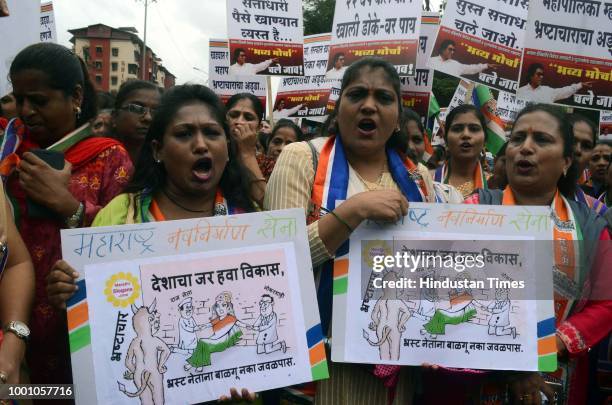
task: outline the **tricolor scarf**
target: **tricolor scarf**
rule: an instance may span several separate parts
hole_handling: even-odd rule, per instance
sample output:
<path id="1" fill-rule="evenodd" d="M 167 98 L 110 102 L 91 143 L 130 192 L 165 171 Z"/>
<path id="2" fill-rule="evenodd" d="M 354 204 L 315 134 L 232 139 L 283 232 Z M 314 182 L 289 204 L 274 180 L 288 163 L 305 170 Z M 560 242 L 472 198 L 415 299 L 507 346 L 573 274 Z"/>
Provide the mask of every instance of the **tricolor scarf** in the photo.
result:
<path id="1" fill-rule="evenodd" d="M 478 162 L 475 169 L 473 178 L 474 190 L 481 189 L 488 189 L 486 177 L 482 168 L 480 162 Z M 435 170 L 434 181 L 438 182 L 442 184 L 449 184 L 450 173 L 451 171 L 450 163 L 448 160 L 444 165 Z"/>
<path id="2" fill-rule="evenodd" d="M 331 136 L 325 143 L 320 153 L 311 196 L 312 209 L 307 222 L 312 223 L 321 217 L 321 206 L 330 211 L 335 210 L 337 201 L 343 201 L 350 197 L 348 194 L 349 184 L 352 176 L 357 175 L 349 166 L 340 136 Z M 396 150 L 386 149 L 387 160 L 391 176 L 400 189 L 403 195 L 411 202 L 426 202 L 427 194 L 423 180 L 418 172 L 416 164 L 406 157 L 399 154 Z M 321 270 L 321 276 L 317 294 L 322 328 L 325 335 L 329 335 L 332 307 L 332 298 L 334 262 L 348 258 L 349 249 L 349 239 L 336 252 L 335 260 L 326 262 Z M 395 394 L 395 387 L 398 380 L 399 366 L 378 366 L 373 370 L 374 375 L 384 380 L 385 386 L 389 388 L 389 401 L 392 402 Z"/>
<path id="3" fill-rule="evenodd" d="M 589 169 L 584 169 L 580 175 L 578 182 L 579 185 L 584 185 L 589 183 L 590 181 L 590 177 L 591 177 Z"/>
<path id="4" fill-rule="evenodd" d="M 46 149 L 65 153 L 65 159 L 73 165 L 73 170 L 80 168 L 96 157 L 103 151 L 113 146 L 121 146 L 120 142 L 114 139 L 102 137 L 92 137 L 91 128 L 89 124 L 85 124 L 71 132 Z M 2 143 L 0 147 L 0 174 L 5 182 L 19 164 L 24 153 L 39 147 L 33 140 L 29 139 L 26 128 L 20 119 L 15 118 L 8 123 Z"/>
<path id="5" fill-rule="evenodd" d="M 596 199 L 588 195 L 578 186 L 575 193 L 575 200 L 579 202 L 584 204 L 593 210 L 599 215 L 604 215 L 607 209 L 606 205 L 607 205 L 604 201 L 600 199 Z"/>
<path id="6" fill-rule="evenodd" d="M 557 189 L 551 205 L 552 213 L 552 239 L 554 243 L 554 273 L 555 291 L 554 295 L 555 305 L 555 315 L 557 323 L 567 318 L 572 311 L 575 301 L 575 295 L 568 291 L 562 295 L 563 291 L 562 285 L 574 286 L 578 290 L 584 283 L 584 275 L 580 273 L 581 248 L 582 234 L 579 223 L 576 219 L 569 203 Z M 503 193 L 502 205 L 517 205 L 510 186 L 507 186 Z"/>
<path id="7" fill-rule="evenodd" d="M 150 190 L 146 190 L 137 198 L 138 210 L 140 214 L 142 223 L 164 221 L 166 220 L 157 203 L 152 197 Z M 214 216 L 232 215 L 237 214 L 244 213 L 244 210 L 230 205 L 225 198 L 220 188 L 217 188 L 215 197 Z"/>

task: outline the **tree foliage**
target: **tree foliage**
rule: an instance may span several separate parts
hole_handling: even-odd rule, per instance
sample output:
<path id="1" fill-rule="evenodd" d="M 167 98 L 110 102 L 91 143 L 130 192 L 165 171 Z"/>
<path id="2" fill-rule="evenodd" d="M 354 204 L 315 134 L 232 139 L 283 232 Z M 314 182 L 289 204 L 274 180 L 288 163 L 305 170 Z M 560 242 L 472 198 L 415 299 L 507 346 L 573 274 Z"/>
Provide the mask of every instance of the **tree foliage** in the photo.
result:
<path id="1" fill-rule="evenodd" d="M 335 0 L 304 0 L 303 4 L 304 4 L 303 16 L 304 20 L 304 35 L 309 35 L 325 33 L 329 33 L 332 29 L 335 6 Z"/>

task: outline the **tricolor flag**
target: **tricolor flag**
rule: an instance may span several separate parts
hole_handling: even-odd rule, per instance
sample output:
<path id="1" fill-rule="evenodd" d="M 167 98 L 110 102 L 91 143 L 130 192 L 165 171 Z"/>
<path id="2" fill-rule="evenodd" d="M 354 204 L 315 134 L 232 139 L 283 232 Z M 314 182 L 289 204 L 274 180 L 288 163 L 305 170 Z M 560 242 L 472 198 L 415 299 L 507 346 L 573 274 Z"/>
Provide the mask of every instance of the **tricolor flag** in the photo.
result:
<path id="1" fill-rule="evenodd" d="M 498 115 L 496 105 L 496 101 L 489 88 L 483 85 L 477 84 L 474 89 L 472 95 L 472 101 L 475 106 L 479 108 L 485 117 L 487 125 L 486 131 L 487 133 L 487 138 L 486 147 L 493 155 L 497 155 L 500 149 L 506 141 L 503 121 Z"/>

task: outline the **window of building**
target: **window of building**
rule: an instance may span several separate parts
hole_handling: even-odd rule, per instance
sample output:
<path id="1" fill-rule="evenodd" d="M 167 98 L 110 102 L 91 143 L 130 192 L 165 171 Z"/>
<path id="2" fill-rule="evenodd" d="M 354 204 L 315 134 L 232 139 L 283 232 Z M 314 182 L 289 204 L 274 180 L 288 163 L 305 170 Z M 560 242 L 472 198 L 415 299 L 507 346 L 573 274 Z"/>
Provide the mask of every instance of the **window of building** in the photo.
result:
<path id="1" fill-rule="evenodd" d="M 118 63 L 116 62 L 112 62 L 111 67 L 113 72 L 119 71 L 118 70 Z"/>
<path id="2" fill-rule="evenodd" d="M 128 67 L 128 73 L 130 74 L 137 75 L 138 73 L 138 65 L 136 64 L 129 64 Z"/>
<path id="3" fill-rule="evenodd" d="M 100 75 L 96 75 L 95 80 L 97 84 L 101 84 L 102 82 L 102 76 Z"/>
<path id="4" fill-rule="evenodd" d="M 116 86 L 118 82 L 118 78 L 115 76 L 111 76 L 111 85 Z"/>
<path id="5" fill-rule="evenodd" d="M 90 48 L 88 47 L 83 47 L 83 53 L 85 60 L 89 59 L 90 54 L 89 56 Z"/>
<path id="6" fill-rule="evenodd" d="M 103 50 L 102 46 L 96 46 L 96 53 L 97 55 L 101 55 L 103 51 Z"/>
<path id="7" fill-rule="evenodd" d="M 102 68 L 102 62 L 100 61 L 95 61 L 95 69 L 97 70 L 101 70 Z"/>
<path id="8" fill-rule="evenodd" d="M 119 55 L 119 49 L 117 48 L 112 48 L 112 56 L 114 57 L 118 57 Z"/>

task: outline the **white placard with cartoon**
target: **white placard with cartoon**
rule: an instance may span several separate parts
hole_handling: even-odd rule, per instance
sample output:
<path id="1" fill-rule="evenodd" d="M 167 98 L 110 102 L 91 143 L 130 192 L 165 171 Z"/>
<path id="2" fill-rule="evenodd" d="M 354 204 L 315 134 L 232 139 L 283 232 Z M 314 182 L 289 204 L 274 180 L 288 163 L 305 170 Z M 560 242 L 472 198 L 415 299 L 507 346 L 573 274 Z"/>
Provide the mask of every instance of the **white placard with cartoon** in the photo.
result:
<path id="1" fill-rule="evenodd" d="M 234 387 L 260 391 L 327 378 L 328 374 L 317 306 L 303 209 L 250 214 L 62 231 L 63 257 L 85 277 L 78 281 L 79 291 L 68 303 L 68 323 L 76 401 L 83 404 L 96 403 L 195 403 L 217 399 Z"/>
<path id="2" fill-rule="evenodd" d="M 553 272 L 550 210 L 546 207 L 519 207 L 476 205 L 451 205 L 413 203 L 408 214 L 399 224 L 385 225 L 369 222 L 362 224 L 351 236 L 348 256 L 336 260 L 334 271 L 333 336 L 332 361 L 344 362 L 403 365 L 417 365 L 428 363 L 461 368 L 552 371 L 556 369 L 555 331 L 552 298 L 552 276 Z M 375 257 L 392 257 L 384 263 Z M 340 269 L 347 269 L 344 278 Z M 392 260 L 399 255 L 400 262 Z"/>

